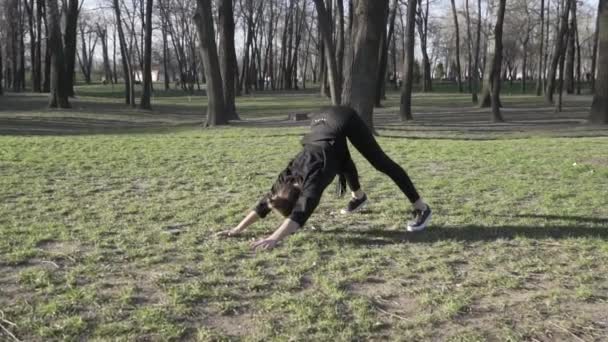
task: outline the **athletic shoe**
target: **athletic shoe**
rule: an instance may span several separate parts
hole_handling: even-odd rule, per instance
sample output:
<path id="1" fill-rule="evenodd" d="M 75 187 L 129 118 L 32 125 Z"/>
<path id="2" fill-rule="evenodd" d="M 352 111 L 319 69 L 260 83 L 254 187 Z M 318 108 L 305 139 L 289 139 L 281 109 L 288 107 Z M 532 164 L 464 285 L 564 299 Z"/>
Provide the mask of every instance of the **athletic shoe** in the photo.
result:
<path id="1" fill-rule="evenodd" d="M 427 205 L 426 210 L 414 210 L 413 215 L 415 220 L 408 222 L 407 229 L 408 232 L 415 232 L 424 230 L 430 222 L 432 214 L 431 208 Z"/>
<path id="2" fill-rule="evenodd" d="M 359 211 L 363 209 L 367 203 L 367 195 L 366 197 L 365 193 L 363 197 L 359 199 L 355 198 L 351 198 L 347 206 L 347 208 L 341 210 L 341 214 L 351 214 Z"/>

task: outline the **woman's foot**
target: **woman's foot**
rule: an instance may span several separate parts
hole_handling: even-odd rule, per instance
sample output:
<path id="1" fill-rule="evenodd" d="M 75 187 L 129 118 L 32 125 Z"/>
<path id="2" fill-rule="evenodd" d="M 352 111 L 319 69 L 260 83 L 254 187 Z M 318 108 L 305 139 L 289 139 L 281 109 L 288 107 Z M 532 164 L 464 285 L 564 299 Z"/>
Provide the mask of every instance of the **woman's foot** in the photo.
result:
<path id="1" fill-rule="evenodd" d="M 432 215 L 432 211 L 430 207 L 427 204 L 425 210 L 415 209 L 413 213 L 414 217 L 413 221 L 408 222 L 407 229 L 408 232 L 416 232 L 424 230 L 430 222 Z"/>
<path id="2" fill-rule="evenodd" d="M 349 202 L 346 208 L 341 210 L 341 214 L 351 214 L 359 211 L 363 209 L 367 203 L 367 197 L 364 193 L 363 196 L 359 198 L 353 197 Z"/>

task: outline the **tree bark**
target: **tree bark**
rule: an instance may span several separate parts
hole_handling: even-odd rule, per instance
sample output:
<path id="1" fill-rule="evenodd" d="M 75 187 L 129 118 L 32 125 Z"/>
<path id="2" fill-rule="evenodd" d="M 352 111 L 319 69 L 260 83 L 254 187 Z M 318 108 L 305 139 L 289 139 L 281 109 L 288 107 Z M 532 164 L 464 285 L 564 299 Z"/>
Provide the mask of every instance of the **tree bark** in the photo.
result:
<path id="1" fill-rule="evenodd" d="M 589 119 L 591 123 L 602 124 L 608 124 L 608 0 L 600 0 L 599 4 L 598 19 L 599 26 L 598 31 L 598 47 L 597 78 L 595 86 L 595 91 Z"/>
<path id="2" fill-rule="evenodd" d="M 64 40 L 65 58 L 66 72 L 65 79 L 67 92 L 70 97 L 74 96 L 74 81 L 76 58 L 76 50 L 77 46 L 76 42 L 77 34 L 77 24 L 79 13 L 79 0 L 67 0 L 67 6 L 64 7 L 64 23 L 65 31 L 63 35 Z"/>
<path id="3" fill-rule="evenodd" d="M 544 45 L 543 47 L 544 39 L 544 13 L 545 9 L 544 8 L 545 0 L 541 0 L 540 17 L 540 27 L 541 31 L 540 33 L 539 56 L 538 71 L 537 75 L 536 92 L 536 96 L 541 96 L 542 90 L 544 88 L 543 81 L 543 65 Z"/>
<path id="4" fill-rule="evenodd" d="M 385 93 L 388 63 L 389 49 L 394 34 L 394 30 L 397 8 L 398 4 L 398 0 L 395 0 L 390 10 L 390 16 L 388 20 L 389 29 L 387 34 L 385 29 L 383 29 L 379 53 L 380 57 L 378 71 L 378 75 L 375 99 L 375 106 L 379 108 L 383 99 L 385 99 Z"/>
<path id="5" fill-rule="evenodd" d="M 564 52 L 563 50 L 565 42 L 564 41 L 564 37 L 566 37 L 568 26 L 568 17 L 572 0 L 566 0 L 566 7 L 563 11 L 562 16 L 560 21 L 561 23 L 556 35 L 556 41 L 552 60 L 548 76 L 547 85 L 547 89 L 545 95 L 545 101 L 549 104 L 553 104 L 553 96 L 555 91 L 556 85 L 556 80 L 557 70 L 559 66 L 559 60 L 561 56 Z"/>
<path id="6" fill-rule="evenodd" d="M 598 53 L 599 37 L 600 15 L 602 3 L 603 2 L 599 1 L 598 6 L 598 13 L 596 17 L 596 21 L 594 37 L 592 56 L 591 75 L 591 94 L 595 94 L 596 69 L 597 65 Z"/>
<path id="7" fill-rule="evenodd" d="M 336 58 L 336 54 L 332 38 L 329 15 L 325 7 L 323 0 L 314 0 L 318 15 L 318 22 L 324 46 L 324 55 L 327 67 L 329 85 L 332 102 L 333 105 L 341 105 L 341 89 L 340 89 L 338 72 Z"/>
<path id="8" fill-rule="evenodd" d="M 495 43 L 494 64 L 493 69 L 494 75 L 492 85 L 492 122 L 503 122 L 504 120 L 500 112 L 500 100 L 499 98 L 501 83 L 500 73 L 502 64 L 502 51 L 503 47 L 502 40 L 504 16 L 505 14 L 506 0 L 499 0 L 499 6 L 497 14 L 497 21 L 494 33 Z"/>
<path id="9" fill-rule="evenodd" d="M 430 4 L 430 0 L 426 0 L 426 8 L 423 12 L 422 7 L 422 0 L 418 0 L 417 4 L 419 8 L 417 12 L 418 17 L 417 22 L 418 30 L 420 38 L 421 49 L 423 60 L 422 62 L 423 76 L 422 92 L 433 92 L 432 82 L 431 67 L 430 60 L 427 49 L 428 25 L 429 8 Z"/>
<path id="10" fill-rule="evenodd" d="M 2 50 L 0 47 L 0 95 L 3 95 L 3 72 L 4 74 L 2 59 Z"/>
<path id="11" fill-rule="evenodd" d="M 135 105 L 134 88 L 133 75 L 130 58 L 127 48 L 124 33 L 122 26 L 122 21 L 121 16 L 120 5 L 118 0 L 113 0 L 113 4 L 116 18 L 116 29 L 118 33 L 122 64 L 123 66 L 123 74 L 125 85 L 125 103 L 134 107 Z"/>
<path id="12" fill-rule="evenodd" d="M 373 110 L 375 89 L 377 82 L 377 73 L 379 45 L 382 32 L 385 28 L 385 13 L 388 8 L 388 0 L 358 0 L 356 3 L 355 12 L 356 22 L 352 29 L 353 38 L 353 47 L 351 82 L 351 91 L 350 98 L 345 99 L 348 104 L 358 113 L 369 128 L 373 131 Z"/>
<path id="13" fill-rule="evenodd" d="M 49 103 L 49 108 L 70 108 L 68 97 L 69 95 L 66 80 L 64 53 L 60 25 L 60 19 L 57 0 L 47 0 L 47 21 L 49 25 L 48 38 L 48 43 L 51 49 L 51 73 Z"/>
<path id="14" fill-rule="evenodd" d="M 167 29 L 166 20 L 161 14 L 161 33 L 162 37 L 163 61 L 163 67 L 164 89 L 169 91 L 170 87 L 170 83 L 169 66 L 169 52 L 168 48 Z"/>
<path id="15" fill-rule="evenodd" d="M 474 104 L 478 103 L 479 82 L 480 82 L 479 66 L 481 38 L 481 0 L 478 0 L 478 17 L 476 37 L 475 52 L 473 72 L 473 77 L 474 79 L 473 84 L 472 101 Z"/>
<path id="16" fill-rule="evenodd" d="M 237 71 L 235 46 L 234 44 L 235 26 L 234 19 L 233 0 L 218 0 L 219 21 L 218 25 L 219 33 L 219 59 L 223 84 L 224 106 L 225 114 L 228 120 L 240 120 L 236 110 L 235 99 L 235 71 Z"/>
<path id="17" fill-rule="evenodd" d="M 404 72 L 403 83 L 401 92 L 400 115 L 402 121 L 408 121 L 413 120 L 413 117 L 411 109 L 411 101 L 413 78 L 414 51 L 415 39 L 415 21 L 417 0 L 408 0 L 407 11 L 407 21 L 404 34 L 405 34 L 406 46 L 404 66 Z"/>
<path id="18" fill-rule="evenodd" d="M 457 80 L 458 84 L 459 92 L 463 93 L 462 78 L 461 68 L 460 53 L 460 35 L 459 30 L 458 17 L 455 2 L 455 0 L 451 0 L 451 4 L 455 28 L 456 42 L 456 64 Z"/>
<path id="19" fill-rule="evenodd" d="M 103 28 L 98 22 L 96 25 L 97 30 L 97 34 L 100 40 L 101 40 L 102 50 L 103 65 L 104 71 L 105 82 L 109 82 L 114 83 L 113 81 L 112 72 L 110 64 L 108 52 L 107 29 L 104 25 Z"/>
<path id="20" fill-rule="evenodd" d="M 225 114 L 225 104 L 223 92 L 223 85 L 215 40 L 212 11 L 210 0 L 197 0 L 197 6 L 194 18 L 199 35 L 200 43 L 200 48 L 203 61 L 203 67 L 207 82 L 207 98 L 208 100 L 206 126 L 215 126 L 228 124 L 228 120 Z"/>
<path id="21" fill-rule="evenodd" d="M 575 89 L 574 88 L 574 75 L 575 53 L 576 52 L 575 47 L 577 21 L 576 17 L 577 7 L 576 5 L 577 1 L 573 1 L 570 9 L 571 9 L 570 25 L 569 27 L 568 34 L 566 60 L 566 66 L 564 78 L 564 81 L 566 85 L 566 90 L 568 94 L 573 94 Z"/>
<path id="22" fill-rule="evenodd" d="M 336 57 L 337 71 L 337 81 L 339 92 L 340 101 L 341 100 L 343 81 L 343 73 L 345 50 L 345 30 L 344 9 L 343 0 L 337 0 L 337 14 L 338 18 L 337 35 Z"/>
<path id="23" fill-rule="evenodd" d="M 152 50 L 152 20 L 153 0 L 146 0 L 145 21 L 144 25 L 145 27 L 145 35 L 143 39 L 145 41 L 143 61 L 143 72 L 142 95 L 140 102 L 140 108 L 142 109 L 151 110 L 152 76 L 151 66 Z"/>

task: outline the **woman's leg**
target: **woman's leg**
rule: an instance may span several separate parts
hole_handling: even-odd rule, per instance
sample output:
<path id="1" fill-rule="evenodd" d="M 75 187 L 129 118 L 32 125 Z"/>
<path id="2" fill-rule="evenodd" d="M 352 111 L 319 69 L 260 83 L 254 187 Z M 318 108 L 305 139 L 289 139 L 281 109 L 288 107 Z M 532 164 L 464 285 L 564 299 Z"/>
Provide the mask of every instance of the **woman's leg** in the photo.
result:
<path id="1" fill-rule="evenodd" d="M 358 151 L 371 163 L 374 168 L 390 177 L 402 191 L 412 204 L 416 203 L 421 198 L 416 190 L 414 185 L 404 169 L 387 156 L 378 144 L 370 131 L 354 110 L 344 127 L 344 133 L 349 140 Z"/>
<path id="2" fill-rule="evenodd" d="M 349 188 L 353 193 L 359 191 L 361 187 L 360 185 L 358 172 L 349 152 L 348 147 L 345 148 L 344 158 L 341 165 L 342 165 L 340 172 L 345 178 L 347 184 Z"/>

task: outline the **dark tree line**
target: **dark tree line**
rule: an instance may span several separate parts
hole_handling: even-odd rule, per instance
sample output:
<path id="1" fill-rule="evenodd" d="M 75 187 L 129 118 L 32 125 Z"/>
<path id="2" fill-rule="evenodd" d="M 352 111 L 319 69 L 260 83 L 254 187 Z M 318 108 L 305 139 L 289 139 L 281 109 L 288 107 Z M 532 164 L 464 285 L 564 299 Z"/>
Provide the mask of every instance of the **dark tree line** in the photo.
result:
<path id="1" fill-rule="evenodd" d="M 311 83 L 319 86 L 321 95 L 330 97 L 333 104 L 345 104 L 354 107 L 369 126 L 373 128 L 373 107 L 381 107 L 388 84 L 401 89 L 401 117 L 412 121 L 412 90 L 433 91 L 434 84 L 452 82 L 461 91 L 469 91 L 472 101 L 491 109 L 490 120 L 501 121 L 500 87 L 503 83 L 521 79 L 521 91 L 526 92 L 531 81 L 536 81 L 536 93 L 561 111 L 562 93 L 580 94 L 583 82 L 588 81 L 596 99 L 593 108 L 602 107 L 603 47 L 602 32 L 605 1 L 598 3 L 595 34 L 581 31 L 581 16 L 588 21 L 590 10 L 574 0 L 542 0 L 535 2 L 520 0 L 491 0 L 439 2 L 435 0 L 171 0 L 107 0 L 94 10 L 82 9 L 85 0 L 5 0 L 2 5 L 0 56 L 0 90 L 50 92 L 51 106 L 69 106 L 69 97 L 74 95 L 75 75 L 87 84 L 102 79 L 106 83 L 124 82 L 126 104 L 136 106 L 135 85 L 141 83 L 142 94 L 139 106 L 144 109 L 152 108 L 153 83 L 161 75 L 164 90 L 176 87 L 191 93 L 204 89 L 214 103 L 209 106 L 207 124 L 216 125 L 239 119 L 235 97 L 255 91 L 297 90 Z M 447 5 L 448 16 L 442 19 L 432 14 L 441 5 Z"/>

